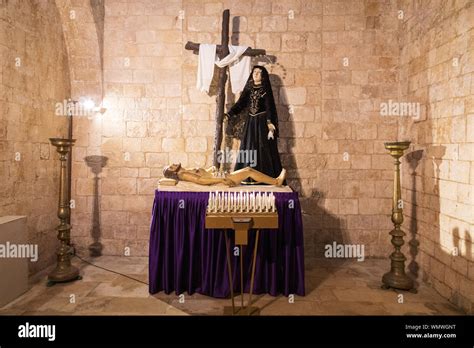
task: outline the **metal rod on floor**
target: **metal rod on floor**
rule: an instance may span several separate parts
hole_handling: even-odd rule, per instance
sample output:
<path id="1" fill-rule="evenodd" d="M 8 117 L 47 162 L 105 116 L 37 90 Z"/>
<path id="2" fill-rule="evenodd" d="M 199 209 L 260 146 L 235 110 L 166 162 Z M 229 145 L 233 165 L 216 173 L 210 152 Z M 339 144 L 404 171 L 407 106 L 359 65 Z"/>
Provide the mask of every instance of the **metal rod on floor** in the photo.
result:
<path id="1" fill-rule="evenodd" d="M 244 304 L 243 285 L 243 247 L 244 246 L 240 245 L 240 267 L 241 273 L 240 271 L 241 283 L 241 311 L 243 311 Z"/>
<path id="2" fill-rule="evenodd" d="M 228 274 L 230 290 L 232 303 L 232 315 L 236 314 L 235 313 L 234 295 L 233 291 L 232 272 L 231 265 L 230 248 L 229 243 L 228 232 L 226 228 L 225 233 L 226 250 L 227 258 L 227 262 Z"/>
<path id="3" fill-rule="evenodd" d="M 256 232 L 256 236 L 254 250 L 252 266 L 251 281 L 249 293 L 249 300 L 247 305 L 248 311 L 248 315 L 250 315 L 250 313 L 253 289 L 254 285 L 255 273 L 256 263 L 256 259 L 258 247 L 259 235 L 259 229 L 257 229 Z"/>

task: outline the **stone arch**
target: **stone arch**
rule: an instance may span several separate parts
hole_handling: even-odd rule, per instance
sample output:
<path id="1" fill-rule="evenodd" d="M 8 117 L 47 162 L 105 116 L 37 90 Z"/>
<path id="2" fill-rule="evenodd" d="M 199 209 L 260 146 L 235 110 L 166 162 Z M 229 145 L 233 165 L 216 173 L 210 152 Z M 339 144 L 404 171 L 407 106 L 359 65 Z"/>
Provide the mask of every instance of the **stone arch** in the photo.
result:
<path id="1" fill-rule="evenodd" d="M 96 106 L 102 105 L 103 97 L 103 42 L 104 20 L 104 0 L 55 0 L 60 15 L 62 28 L 68 56 L 71 88 L 71 99 L 81 102 L 84 98 L 93 100 Z M 102 118 L 93 113 L 93 117 L 74 117 L 73 124 L 73 136 L 76 140 L 72 155 L 72 174 L 71 197 L 75 202 L 75 208 L 71 210 L 71 222 L 73 226 L 71 234 L 75 244 L 79 246 L 92 245 L 94 235 L 100 222 L 99 210 L 91 208 L 91 202 L 96 202 L 93 206 L 97 209 L 101 183 L 94 180 L 94 171 L 87 162 L 87 158 L 101 156 L 102 127 Z"/>
<path id="2" fill-rule="evenodd" d="M 68 54 L 70 75 L 71 79 L 71 97 L 76 100 L 85 97 L 91 98 L 97 105 L 101 103 L 103 96 L 103 63 L 102 59 L 103 47 L 104 12 L 103 7 L 103 0 L 56 0 L 56 5 L 59 11 L 62 23 L 63 32 Z"/>

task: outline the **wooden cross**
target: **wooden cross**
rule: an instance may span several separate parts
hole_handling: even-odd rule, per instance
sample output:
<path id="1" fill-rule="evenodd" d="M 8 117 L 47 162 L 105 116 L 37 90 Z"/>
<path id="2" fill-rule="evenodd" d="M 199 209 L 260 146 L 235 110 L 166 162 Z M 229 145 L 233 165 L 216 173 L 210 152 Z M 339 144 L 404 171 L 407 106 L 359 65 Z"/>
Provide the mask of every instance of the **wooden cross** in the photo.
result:
<path id="1" fill-rule="evenodd" d="M 216 125 L 214 146 L 213 153 L 213 165 L 219 168 L 218 158 L 218 154 L 222 141 L 222 133 L 225 99 L 225 86 L 227 79 L 227 67 L 218 68 L 219 71 L 216 102 Z M 223 13 L 221 41 L 221 45 L 217 45 L 216 50 L 218 56 L 221 60 L 229 54 L 228 46 L 229 44 L 229 26 L 230 12 L 227 8 Z M 256 56 L 265 55 L 266 51 L 262 49 L 253 49 L 249 47 L 243 54 L 245 56 Z M 198 54 L 200 44 L 187 41 L 185 49 L 194 51 L 194 54 Z"/>

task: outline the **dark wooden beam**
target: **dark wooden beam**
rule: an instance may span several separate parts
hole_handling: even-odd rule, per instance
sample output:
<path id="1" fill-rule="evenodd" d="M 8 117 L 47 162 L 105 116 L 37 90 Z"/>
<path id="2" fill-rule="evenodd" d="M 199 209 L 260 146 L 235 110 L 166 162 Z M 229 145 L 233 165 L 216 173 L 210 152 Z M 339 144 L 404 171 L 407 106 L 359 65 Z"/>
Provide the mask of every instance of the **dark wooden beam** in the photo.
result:
<path id="1" fill-rule="evenodd" d="M 222 141 L 223 136 L 222 132 L 223 128 L 223 123 L 225 100 L 225 88 L 227 77 L 227 67 L 219 68 L 218 87 L 216 99 L 216 125 L 214 146 L 213 153 L 213 164 L 216 168 L 220 168 L 218 161 L 218 154 Z M 228 46 L 229 44 L 229 30 L 230 12 L 227 8 L 223 13 L 222 24 L 221 45 L 221 49 L 218 53 L 218 56 L 221 60 L 229 54 Z"/>
<path id="2" fill-rule="evenodd" d="M 220 149 L 223 137 L 223 124 L 225 101 L 225 87 L 227 79 L 227 67 L 218 68 L 219 75 L 218 76 L 218 80 L 216 100 L 216 112 L 215 116 L 216 124 L 214 144 L 213 155 L 213 165 L 220 169 L 220 164 L 218 160 L 218 152 Z M 219 58 L 222 59 L 226 57 L 229 53 L 229 32 L 230 12 L 227 8 L 223 13 L 222 21 L 221 44 L 216 46 L 216 52 Z M 266 51 L 262 49 L 253 49 L 249 47 L 243 54 L 245 56 L 257 56 L 266 55 Z M 185 50 L 192 50 L 196 54 L 198 53 L 200 44 L 188 41 L 185 46 Z"/>
<path id="3" fill-rule="evenodd" d="M 266 50 L 262 49 L 253 49 L 250 47 L 242 54 L 245 56 L 255 56 L 266 55 Z M 188 41 L 185 46 L 185 49 L 194 51 L 194 54 L 198 54 L 200 45 L 201 44 Z M 218 45 L 217 44 L 216 49 L 217 54 L 218 54 L 223 50 L 222 45 Z"/>

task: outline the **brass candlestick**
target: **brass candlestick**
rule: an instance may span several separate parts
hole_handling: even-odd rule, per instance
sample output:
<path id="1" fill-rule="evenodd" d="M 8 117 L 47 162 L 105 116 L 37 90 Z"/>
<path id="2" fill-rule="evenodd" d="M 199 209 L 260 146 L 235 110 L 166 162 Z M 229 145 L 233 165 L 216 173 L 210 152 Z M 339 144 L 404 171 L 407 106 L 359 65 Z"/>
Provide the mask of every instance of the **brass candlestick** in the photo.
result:
<path id="1" fill-rule="evenodd" d="M 99 175 L 102 171 L 102 168 L 106 165 L 108 158 L 103 156 L 94 155 L 85 157 L 85 162 L 91 169 L 94 175 L 94 192 L 93 211 L 93 215 L 92 228 L 91 235 L 93 239 L 93 243 L 89 246 L 90 256 L 96 257 L 102 255 L 103 246 L 100 241 L 101 233 L 100 219 L 99 188 Z"/>
<path id="2" fill-rule="evenodd" d="M 64 282 L 80 279 L 79 270 L 75 267 L 71 265 L 69 250 L 71 225 L 68 223 L 70 215 L 70 208 L 68 199 L 69 195 L 67 187 L 66 177 L 67 163 L 66 165 L 67 155 L 73 145 L 74 145 L 75 139 L 50 138 L 51 144 L 56 147 L 57 151 L 60 155 L 60 183 L 59 192 L 58 217 L 60 220 L 60 224 L 57 228 L 60 245 L 57 251 L 57 263 L 56 267 L 48 276 L 48 286 L 54 285 L 55 283 Z"/>
<path id="3" fill-rule="evenodd" d="M 404 243 L 403 238 L 405 234 L 400 227 L 403 221 L 403 207 L 401 199 L 400 178 L 400 157 L 403 156 L 404 151 L 409 148 L 410 143 L 408 140 L 403 142 L 393 142 L 385 143 L 385 148 L 389 151 L 391 156 L 395 159 L 393 199 L 392 206 L 392 214 L 391 219 L 394 225 L 394 229 L 389 233 L 392 237 L 391 242 L 395 249 L 395 251 L 390 255 L 391 261 L 391 270 L 383 276 L 382 281 L 384 289 L 392 288 L 404 290 L 412 290 L 414 285 L 413 280 L 406 275 L 405 270 L 405 264 L 406 258 L 400 249 Z"/>

